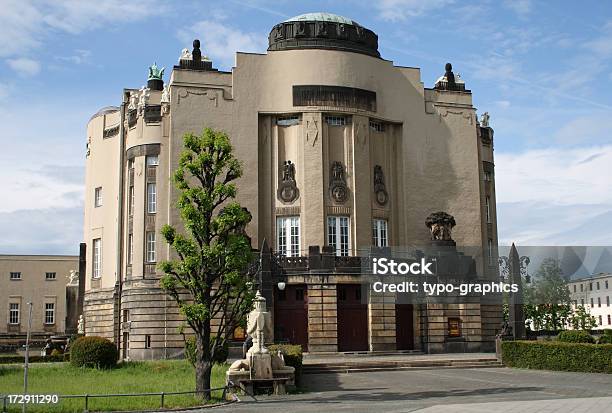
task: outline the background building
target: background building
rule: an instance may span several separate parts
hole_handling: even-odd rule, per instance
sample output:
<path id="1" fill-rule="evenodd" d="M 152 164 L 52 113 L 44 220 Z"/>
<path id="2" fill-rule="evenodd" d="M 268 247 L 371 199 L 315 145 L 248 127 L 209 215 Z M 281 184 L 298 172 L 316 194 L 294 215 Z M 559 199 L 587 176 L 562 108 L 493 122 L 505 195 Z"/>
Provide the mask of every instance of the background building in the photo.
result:
<path id="1" fill-rule="evenodd" d="M 569 282 L 570 294 L 574 310 L 578 306 L 584 306 L 597 321 L 597 326 L 592 329 L 612 329 L 612 308 L 611 304 L 612 296 L 612 274 L 606 274 L 602 273 L 593 276 L 579 279 Z"/>
<path id="2" fill-rule="evenodd" d="M 239 182 L 239 200 L 254 216 L 248 230 L 254 248 L 262 248 L 265 239 L 275 255 L 271 255 L 262 290 L 276 318 L 278 338 L 301 343 L 310 351 L 421 349 L 428 351 L 474 351 L 492 349 L 495 332 L 501 323 L 501 307 L 473 303 L 419 308 L 396 305 L 395 297 L 384 297 L 364 304 L 359 295 L 359 252 L 372 246 L 398 248 L 428 244 L 431 236 L 424 222 L 432 212 L 444 211 L 454 216 L 457 224 L 453 236 L 458 246 L 471 249 L 478 278 L 497 279 L 497 240 L 492 130 L 486 115 L 480 123 L 465 83 L 448 68 L 431 89 L 422 84 L 419 68 L 397 66 L 379 56 L 377 35 L 348 18 L 324 13 L 300 15 L 274 26 L 270 34 L 268 54 L 237 53 L 233 72 L 219 72 L 201 52 L 198 40 L 191 53 L 185 48 L 165 87 L 158 67 L 151 67 L 147 87 L 124 90 L 121 106 L 104 108 L 92 117 L 87 127 L 86 187 L 84 233 L 87 250 L 85 313 L 87 334 L 103 335 L 115 341 L 125 357 L 141 359 L 174 356 L 182 351 L 183 339 L 176 330 L 183 320 L 172 303 L 159 287 L 156 263 L 169 258 L 169 249 L 158 234 L 162 224 L 181 224 L 175 205 L 177 195 L 168 181 L 183 148 L 182 137 L 187 132 L 199 133 L 205 126 L 227 131 L 246 172 Z M 275 280 L 281 276 L 288 282 L 284 293 L 275 289 Z"/>
<path id="3" fill-rule="evenodd" d="M 5 321 L 0 324 L 0 344 L 16 344 L 25 341 L 28 324 L 29 302 L 33 303 L 32 312 L 32 336 L 36 338 L 75 332 L 78 319 L 77 301 L 79 260 L 79 256 L 35 255 L 0 255 L 0 319 Z M 75 273 L 72 286 L 68 286 L 71 272 Z"/>

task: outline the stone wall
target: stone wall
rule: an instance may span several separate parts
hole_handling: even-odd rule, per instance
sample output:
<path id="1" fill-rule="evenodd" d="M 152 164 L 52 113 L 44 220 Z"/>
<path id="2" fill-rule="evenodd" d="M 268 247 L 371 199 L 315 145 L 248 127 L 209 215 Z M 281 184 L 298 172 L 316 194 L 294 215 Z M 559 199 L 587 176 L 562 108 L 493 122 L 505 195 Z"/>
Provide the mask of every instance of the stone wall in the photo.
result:
<path id="1" fill-rule="evenodd" d="M 114 342 L 118 341 L 115 334 L 119 319 L 117 311 L 117 301 L 118 297 L 115 288 L 107 288 L 109 289 L 90 290 L 85 293 L 83 310 L 85 321 L 85 334 L 88 336 L 99 336 L 104 337 Z"/>

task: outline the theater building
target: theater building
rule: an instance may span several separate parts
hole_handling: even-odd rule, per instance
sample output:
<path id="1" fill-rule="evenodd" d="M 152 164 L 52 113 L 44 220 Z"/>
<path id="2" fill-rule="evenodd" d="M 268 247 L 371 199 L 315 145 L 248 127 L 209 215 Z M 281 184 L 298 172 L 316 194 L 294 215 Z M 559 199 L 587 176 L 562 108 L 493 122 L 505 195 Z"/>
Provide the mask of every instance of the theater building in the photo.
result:
<path id="1" fill-rule="evenodd" d="M 372 246 L 400 248 L 430 243 L 432 236 L 424 221 L 432 212 L 445 211 L 457 221 L 452 235 L 459 250 L 465 245 L 482 252 L 473 256 L 477 278 L 496 278 L 497 241 L 492 131 L 486 115 L 479 121 L 466 83 L 441 62 L 441 77 L 430 88 L 422 83 L 420 69 L 397 65 L 379 55 L 377 34 L 349 19 L 326 13 L 301 15 L 275 25 L 270 32 L 267 54 L 236 52 L 236 64 L 231 72 L 219 71 L 205 55 L 206 39 L 183 52 L 165 84 L 157 66 L 150 67 L 147 87 L 124 90 L 119 106 L 103 108 L 87 124 L 86 188 L 84 234 L 86 249 L 85 333 L 105 336 L 116 342 L 125 358 L 140 359 L 172 357 L 182 353 L 183 339 L 177 329 L 182 322 L 173 301 L 160 290 L 157 263 L 169 258 L 170 251 L 158 232 L 163 224 L 181 225 L 175 202 L 178 196 L 168 180 L 182 152 L 182 135 L 209 127 L 226 131 L 232 140 L 237 158 L 243 162 L 245 174 L 238 182 L 238 200 L 254 217 L 248 228 L 253 248 L 264 252 L 263 292 L 274 315 L 276 339 L 300 343 L 310 352 L 417 350 L 433 352 L 491 350 L 501 319 L 501 306 L 477 303 L 427 306 L 396 303 L 395 296 L 362 298 L 360 269 L 363 250 Z M 287 285 L 281 292 L 277 286 L 280 280 Z"/>

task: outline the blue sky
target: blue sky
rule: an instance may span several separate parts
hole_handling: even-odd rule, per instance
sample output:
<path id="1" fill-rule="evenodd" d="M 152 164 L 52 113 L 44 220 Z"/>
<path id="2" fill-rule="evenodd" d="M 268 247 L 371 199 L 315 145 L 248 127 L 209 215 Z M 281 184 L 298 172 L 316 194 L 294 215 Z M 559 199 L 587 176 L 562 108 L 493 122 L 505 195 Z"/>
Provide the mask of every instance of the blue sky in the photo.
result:
<path id="1" fill-rule="evenodd" d="M 421 67 L 424 85 L 431 87 L 449 60 L 471 89 L 479 112 L 489 111 L 494 130 L 500 243 L 516 242 L 525 245 L 612 245 L 612 87 L 612 3 L 596 1 L 456 1 L 446 0 L 318 1 L 298 2 L 285 0 L 225 1 L 153 1 L 3 0 L 0 10 L 0 164 L 0 253 L 77 253 L 82 236 L 83 169 L 86 120 L 102 106 L 119 103 L 122 87 L 141 87 L 146 81 L 147 66 L 154 62 L 169 69 L 195 36 L 201 39 L 204 53 L 210 56 L 218 68 L 229 70 L 234 62 L 234 51 L 265 52 L 268 33 L 275 23 L 305 12 L 325 11 L 347 16 L 378 33 L 381 55 L 398 65 Z"/>

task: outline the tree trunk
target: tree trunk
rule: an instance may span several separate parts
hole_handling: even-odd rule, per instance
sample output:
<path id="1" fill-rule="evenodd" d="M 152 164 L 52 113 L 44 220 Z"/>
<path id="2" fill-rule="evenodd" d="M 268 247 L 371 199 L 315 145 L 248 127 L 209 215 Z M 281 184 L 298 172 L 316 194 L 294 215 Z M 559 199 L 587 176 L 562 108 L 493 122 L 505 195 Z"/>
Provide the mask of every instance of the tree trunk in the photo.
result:
<path id="1" fill-rule="evenodd" d="M 196 391 L 207 401 L 211 399 L 211 394 L 210 390 L 211 386 L 211 375 L 213 364 L 210 355 L 210 334 L 205 338 L 206 334 L 196 334 L 196 363 L 195 367 L 196 381 Z"/>

